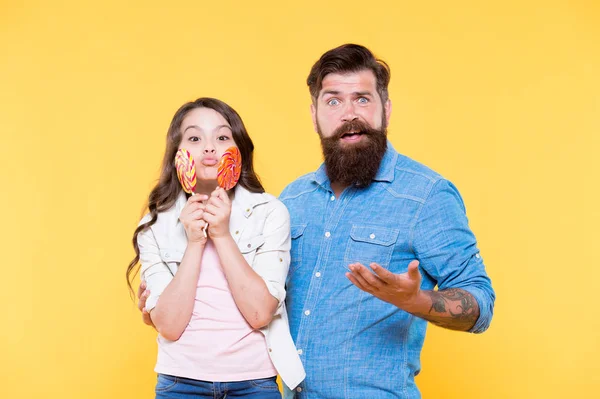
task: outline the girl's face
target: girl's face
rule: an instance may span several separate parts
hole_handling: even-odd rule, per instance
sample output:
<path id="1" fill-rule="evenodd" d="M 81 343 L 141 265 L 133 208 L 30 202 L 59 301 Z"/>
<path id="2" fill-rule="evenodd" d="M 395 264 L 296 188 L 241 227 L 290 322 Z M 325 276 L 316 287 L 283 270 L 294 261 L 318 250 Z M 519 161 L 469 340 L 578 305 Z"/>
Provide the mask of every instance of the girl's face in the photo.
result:
<path id="1" fill-rule="evenodd" d="M 218 164 L 223 154 L 228 148 L 237 146 L 233 139 L 232 131 L 230 126 L 223 116 L 211 108 L 196 108 L 188 112 L 181 125 L 182 139 L 178 149 L 183 148 L 190 152 L 196 164 L 197 179 L 201 181 L 216 181 Z"/>

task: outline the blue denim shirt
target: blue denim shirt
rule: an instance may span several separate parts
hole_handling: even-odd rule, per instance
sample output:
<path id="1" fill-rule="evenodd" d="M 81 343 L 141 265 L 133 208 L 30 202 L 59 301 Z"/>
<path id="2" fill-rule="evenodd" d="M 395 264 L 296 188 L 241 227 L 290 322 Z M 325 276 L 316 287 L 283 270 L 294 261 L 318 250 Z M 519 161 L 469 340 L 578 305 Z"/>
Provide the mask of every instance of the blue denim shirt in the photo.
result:
<path id="1" fill-rule="evenodd" d="M 479 319 L 471 331 L 477 334 L 487 329 L 492 318 L 495 295 L 467 219 L 463 202 L 455 187 L 432 170 L 396 152 L 390 142 L 373 183 L 367 188 L 348 187 L 337 199 L 334 195 L 323 165 L 318 170 L 297 179 L 282 192 L 280 198 L 290 211 L 292 236 L 291 264 L 287 280 L 287 302 L 292 336 L 306 369 L 307 377 L 296 390 L 296 399 L 321 398 L 421 398 L 413 378 L 420 372 L 420 355 L 426 332 L 427 322 L 360 290 L 345 277 L 349 264 L 359 262 L 367 266 L 373 261 L 395 273 L 405 273 L 410 260 L 419 259 L 423 290 L 431 290 L 437 285 L 441 290 L 453 287 L 465 289 L 476 298 L 480 311 Z"/>

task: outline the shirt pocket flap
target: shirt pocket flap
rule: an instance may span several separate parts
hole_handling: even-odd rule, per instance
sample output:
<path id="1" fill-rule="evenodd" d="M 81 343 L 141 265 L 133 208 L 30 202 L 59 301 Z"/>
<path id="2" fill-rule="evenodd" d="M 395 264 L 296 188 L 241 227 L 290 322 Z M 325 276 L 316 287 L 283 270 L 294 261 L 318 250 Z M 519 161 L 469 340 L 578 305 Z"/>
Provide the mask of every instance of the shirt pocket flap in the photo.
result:
<path id="1" fill-rule="evenodd" d="M 161 259 L 165 262 L 175 262 L 180 263 L 183 257 L 183 252 L 180 251 L 172 248 L 162 248 L 161 250 L 160 248 L 160 253 Z"/>
<path id="2" fill-rule="evenodd" d="M 390 246 L 396 242 L 399 234 L 399 229 L 392 229 L 376 226 L 362 225 L 364 226 L 353 226 L 350 235 L 353 241 L 370 243 L 385 246 Z"/>
<path id="3" fill-rule="evenodd" d="M 240 252 L 243 254 L 249 253 L 256 250 L 263 245 L 265 241 L 263 235 L 258 235 L 248 240 L 240 241 L 239 246 Z"/>
<path id="4" fill-rule="evenodd" d="M 295 225 L 291 226 L 291 237 L 292 239 L 296 239 L 304 234 L 304 231 L 307 225 L 305 224 L 301 225 Z"/>

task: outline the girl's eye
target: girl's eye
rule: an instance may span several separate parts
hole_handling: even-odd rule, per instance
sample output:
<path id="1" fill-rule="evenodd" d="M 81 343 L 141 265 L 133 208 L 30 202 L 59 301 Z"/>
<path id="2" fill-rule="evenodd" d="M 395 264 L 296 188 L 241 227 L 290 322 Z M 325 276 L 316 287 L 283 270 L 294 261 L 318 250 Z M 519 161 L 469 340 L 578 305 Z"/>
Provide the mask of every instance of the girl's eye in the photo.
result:
<path id="1" fill-rule="evenodd" d="M 220 136 L 219 135 L 218 140 L 223 141 L 225 141 L 231 139 L 227 136 L 222 135 L 224 136 Z"/>
<path id="2" fill-rule="evenodd" d="M 199 137 L 195 136 L 190 136 L 188 140 L 192 142 L 196 142 L 200 140 Z"/>

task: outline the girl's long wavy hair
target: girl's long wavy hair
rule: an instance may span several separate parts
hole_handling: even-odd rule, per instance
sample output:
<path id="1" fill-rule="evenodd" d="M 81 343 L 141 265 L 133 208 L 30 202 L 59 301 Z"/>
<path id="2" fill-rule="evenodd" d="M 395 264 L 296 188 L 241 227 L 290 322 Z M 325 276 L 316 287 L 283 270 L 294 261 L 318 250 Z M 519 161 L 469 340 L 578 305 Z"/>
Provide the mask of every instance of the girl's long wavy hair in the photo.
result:
<path id="1" fill-rule="evenodd" d="M 138 234 L 152 226 L 157 220 L 158 214 L 171 208 L 174 204 L 182 189 L 178 179 L 174 163 L 175 156 L 182 139 L 181 125 L 183 120 L 190 111 L 197 108 L 210 108 L 222 115 L 231 127 L 233 139 L 240 151 L 243 162 L 240 177 L 238 184 L 250 191 L 256 193 L 261 193 L 265 191 L 253 168 L 253 155 L 254 145 L 238 113 L 227 104 L 217 99 L 204 97 L 185 104 L 175 113 L 168 130 L 166 141 L 166 149 L 162 164 L 161 174 L 158 182 L 149 195 L 147 208 L 151 217 L 149 221 L 138 226 L 134 232 L 132 242 L 135 252 L 135 256 L 128 266 L 126 273 L 127 284 L 133 295 L 132 280 L 139 271 L 139 264 L 140 254 L 137 240 Z"/>

